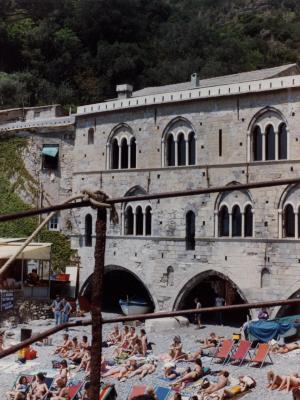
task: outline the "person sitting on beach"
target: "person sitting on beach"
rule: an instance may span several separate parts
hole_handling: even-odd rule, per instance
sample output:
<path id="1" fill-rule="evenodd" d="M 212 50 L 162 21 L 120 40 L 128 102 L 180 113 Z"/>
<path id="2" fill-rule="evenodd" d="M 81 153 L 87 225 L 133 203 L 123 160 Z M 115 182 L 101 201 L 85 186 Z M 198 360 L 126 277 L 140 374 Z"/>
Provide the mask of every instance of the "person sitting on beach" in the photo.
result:
<path id="1" fill-rule="evenodd" d="M 113 354 L 116 356 L 120 356 L 123 352 L 125 350 L 129 348 L 129 345 L 131 334 L 127 325 L 125 325 L 124 328 L 122 335 L 121 340 L 118 347 L 114 350 Z"/>
<path id="2" fill-rule="evenodd" d="M 77 337 L 73 337 L 72 341 L 71 339 L 70 348 L 68 349 L 62 349 L 59 354 L 62 358 L 68 358 L 72 357 L 77 353 L 81 350 L 80 349 Z"/>
<path id="3" fill-rule="evenodd" d="M 36 380 L 32 385 L 26 398 L 28 400 L 42 400 L 48 392 L 48 388 L 45 382 L 45 378 L 43 374 L 39 372 L 36 376 Z"/>
<path id="4" fill-rule="evenodd" d="M 173 362 L 168 362 L 164 364 L 163 368 L 164 374 L 164 378 L 169 379 L 167 380 L 172 380 L 178 378 L 180 375 L 180 373 L 176 371 L 176 364 Z"/>
<path id="5" fill-rule="evenodd" d="M 84 354 L 83 355 L 80 363 L 78 367 L 75 371 L 76 372 L 80 372 L 78 371 L 83 370 L 88 373 L 90 364 L 91 356 L 91 345 L 84 350 Z"/>
<path id="6" fill-rule="evenodd" d="M 217 382 L 215 383 L 209 383 L 209 386 L 203 391 L 204 393 L 209 395 L 219 390 L 224 388 L 228 383 L 228 380 L 229 372 L 225 370 L 219 372 L 219 377 Z"/>
<path id="7" fill-rule="evenodd" d="M 170 385 L 173 388 L 179 388 L 179 389 L 184 387 L 186 383 L 195 381 L 202 377 L 204 373 L 201 360 L 197 359 L 198 360 L 195 360 L 194 368 L 192 371 L 189 369 L 184 373 L 182 377 Z"/>
<path id="8" fill-rule="evenodd" d="M 201 346 L 202 349 L 214 348 L 218 346 L 221 339 L 222 338 L 218 336 L 213 332 L 211 333 L 210 333 L 209 337 L 204 339 L 203 343 Z"/>
<path id="9" fill-rule="evenodd" d="M 53 354 L 58 354 L 63 351 L 67 351 L 71 349 L 73 344 L 71 339 L 70 339 L 68 334 L 66 332 L 63 336 L 63 341 L 62 345 L 58 346 L 57 347 Z"/>
<path id="10" fill-rule="evenodd" d="M 122 340 L 122 334 L 120 330 L 118 325 L 115 325 L 113 331 L 109 334 L 107 342 L 109 346 L 112 345 L 114 345 L 118 343 Z"/>
<path id="11" fill-rule="evenodd" d="M 61 365 L 57 377 L 55 377 L 55 381 L 56 385 L 58 380 L 59 380 L 63 382 L 64 383 L 64 387 L 67 383 L 68 379 L 68 365 L 66 360 L 62 360 L 60 364 Z"/>
<path id="12" fill-rule="evenodd" d="M 7 392 L 6 396 L 8 400 L 22 400 L 26 399 L 26 392 L 27 392 L 29 387 L 29 383 L 27 377 L 25 376 L 21 376 L 14 390 Z"/>
<path id="13" fill-rule="evenodd" d="M 284 354 L 290 352 L 294 350 L 300 349 L 300 344 L 296 342 L 295 343 L 291 343 L 282 345 L 276 344 L 272 346 L 272 352 L 280 354 Z"/>
<path id="14" fill-rule="evenodd" d="M 131 378 L 135 376 L 140 375 L 139 380 L 143 379 L 146 375 L 151 374 L 155 371 L 156 367 L 155 361 L 154 360 L 150 360 L 150 361 L 145 364 L 144 364 L 138 368 L 129 375 L 129 378 Z"/>
<path id="15" fill-rule="evenodd" d="M 75 349 L 73 354 L 69 355 L 68 357 L 72 362 L 76 364 L 80 364 L 81 361 L 83 356 L 84 356 L 85 351 L 89 346 L 88 340 L 87 336 L 83 336 L 81 341 L 79 344 L 79 348 Z"/>
<path id="16" fill-rule="evenodd" d="M 52 392 L 51 390 L 50 395 L 51 395 L 50 400 L 65 400 L 69 398 L 69 391 L 63 379 L 58 379 L 56 382 L 57 390 L 56 392 Z"/>
<path id="17" fill-rule="evenodd" d="M 187 354 L 182 351 L 182 345 L 180 336 L 176 336 L 173 338 L 173 342 L 171 345 L 169 350 L 169 354 L 172 360 L 175 361 L 179 359 L 184 359 L 184 358 L 186 355 Z"/>

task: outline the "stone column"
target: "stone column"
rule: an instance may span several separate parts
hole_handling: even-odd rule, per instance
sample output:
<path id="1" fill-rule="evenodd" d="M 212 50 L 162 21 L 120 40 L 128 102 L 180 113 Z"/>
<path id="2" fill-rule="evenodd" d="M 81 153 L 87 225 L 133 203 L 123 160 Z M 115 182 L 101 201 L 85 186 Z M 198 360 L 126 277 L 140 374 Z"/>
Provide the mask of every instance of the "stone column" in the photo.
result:
<path id="1" fill-rule="evenodd" d="M 278 212 L 278 236 L 280 240 L 282 237 L 283 230 L 283 226 L 282 221 L 283 223 L 282 214 L 282 209 L 279 209 Z"/>
<path id="2" fill-rule="evenodd" d="M 146 236 L 146 213 L 147 212 L 143 211 L 143 236 Z"/>
<path id="3" fill-rule="evenodd" d="M 163 168 L 165 165 L 165 143 L 163 139 L 161 142 L 161 164 Z"/>
<path id="4" fill-rule="evenodd" d="M 216 209 L 214 212 L 214 228 L 215 232 L 214 233 L 214 237 L 217 238 L 219 234 L 218 233 L 218 212 Z"/>
<path id="5" fill-rule="evenodd" d="M 174 142 L 175 152 L 175 166 L 178 166 L 178 143 L 177 138 Z"/>
<path id="6" fill-rule="evenodd" d="M 229 212 L 229 237 L 232 237 L 232 212 Z"/>
<path id="7" fill-rule="evenodd" d="M 111 169 L 111 154 L 110 143 L 107 143 L 106 146 L 106 168 L 107 170 Z"/>
<path id="8" fill-rule="evenodd" d="M 185 159 L 186 157 L 185 164 L 188 165 L 189 165 L 189 141 L 187 140 L 185 140 Z"/>
<path id="9" fill-rule="evenodd" d="M 251 136 L 249 131 L 247 134 L 247 161 L 248 163 L 251 162 Z"/>
<path id="10" fill-rule="evenodd" d="M 131 168 L 131 142 L 129 142 L 128 145 L 128 168 Z"/>
<path id="11" fill-rule="evenodd" d="M 119 145 L 119 156 L 118 165 L 118 169 L 121 169 L 121 154 L 122 156 L 121 148 L 122 150 L 120 143 Z"/>
<path id="12" fill-rule="evenodd" d="M 245 214 L 243 211 L 241 214 L 241 237 L 244 238 L 245 236 Z"/>
<path id="13" fill-rule="evenodd" d="M 279 158 L 279 135 L 278 128 L 275 132 L 275 160 L 278 160 Z"/>
<path id="14" fill-rule="evenodd" d="M 134 208 L 133 213 L 133 235 L 136 236 L 136 211 Z"/>
<path id="15" fill-rule="evenodd" d="M 255 237 L 255 212 L 252 208 L 252 237 Z"/>
<path id="16" fill-rule="evenodd" d="M 266 159 L 266 137 L 265 132 L 262 132 L 262 161 L 265 161 Z"/>
<path id="17" fill-rule="evenodd" d="M 295 214 L 295 239 L 298 239 L 299 236 L 298 231 L 298 211 L 296 211 Z"/>

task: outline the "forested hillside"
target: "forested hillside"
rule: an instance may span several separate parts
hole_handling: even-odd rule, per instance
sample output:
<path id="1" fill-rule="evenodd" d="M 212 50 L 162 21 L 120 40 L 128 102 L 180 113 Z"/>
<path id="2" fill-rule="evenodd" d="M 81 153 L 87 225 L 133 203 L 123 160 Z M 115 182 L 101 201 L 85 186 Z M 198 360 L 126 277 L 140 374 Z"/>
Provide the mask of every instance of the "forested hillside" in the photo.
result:
<path id="1" fill-rule="evenodd" d="M 191 73 L 197 71 L 202 78 L 273 66 L 298 61 L 300 52 L 300 0 L 0 0 L 0 107 L 29 106 L 50 103 L 60 103 L 66 106 L 98 101 L 114 96 L 115 85 L 119 83 L 132 83 L 136 89 L 149 85 L 172 83 L 188 80 Z"/>

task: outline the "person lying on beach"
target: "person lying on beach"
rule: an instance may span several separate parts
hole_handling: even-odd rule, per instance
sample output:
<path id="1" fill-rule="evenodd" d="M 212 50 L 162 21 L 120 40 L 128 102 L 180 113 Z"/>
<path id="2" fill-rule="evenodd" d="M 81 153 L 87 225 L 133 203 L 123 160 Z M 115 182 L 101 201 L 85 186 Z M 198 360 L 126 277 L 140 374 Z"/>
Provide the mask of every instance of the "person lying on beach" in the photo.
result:
<path id="1" fill-rule="evenodd" d="M 256 381 L 252 378 L 248 376 L 243 376 L 239 377 L 239 384 L 233 386 L 227 389 L 221 389 L 218 391 L 210 395 L 210 398 L 215 400 L 219 400 L 230 399 L 235 397 L 239 394 L 243 393 L 255 387 L 256 385 Z"/>
<path id="2" fill-rule="evenodd" d="M 272 352 L 280 354 L 284 354 L 294 350 L 300 349 L 300 344 L 296 342 L 295 343 L 291 343 L 282 345 L 278 345 L 278 344 L 272 346 L 271 351 L 272 349 Z"/>
<path id="3" fill-rule="evenodd" d="M 297 373 L 289 375 L 290 376 L 284 376 L 276 375 L 273 371 L 269 371 L 267 374 L 268 383 L 269 383 L 267 387 L 271 390 L 277 389 L 277 390 L 281 391 L 285 389 L 286 389 L 287 392 L 291 391 L 291 390 L 300 386 L 300 378 Z"/>
<path id="4" fill-rule="evenodd" d="M 177 361 L 180 361 L 195 362 L 195 360 L 201 358 L 201 357 L 203 354 L 203 350 L 201 349 L 197 350 L 199 351 L 188 353 L 183 353 L 182 356 L 177 359 Z"/>
<path id="5" fill-rule="evenodd" d="M 65 400 L 68 398 L 69 392 L 63 379 L 58 379 L 56 382 L 57 390 L 56 392 L 52 392 L 52 390 L 49 394 L 51 395 L 50 400 Z"/>
<path id="6" fill-rule="evenodd" d="M 281 376 L 274 373 L 274 371 L 268 371 L 267 376 L 267 380 L 268 384 L 267 385 L 267 389 L 272 390 L 278 389 L 282 384 L 284 380 L 286 383 L 286 380 L 287 376 Z"/>
<path id="7" fill-rule="evenodd" d="M 105 378 L 109 377 L 113 375 L 119 375 L 116 377 L 120 380 L 124 378 L 129 376 L 130 374 L 131 373 L 138 369 L 137 361 L 135 360 L 128 360 L 125 364 L 121 365 L 120 366 L 111 368 L 110 370 L 102 375 L 103 378 Z"/>
<path id="8" fill-rule="evenodd" d="M 72 348 L 73 344 L 71 339 L 70 339 L 68 334 L 64 334 L 63 337 L 63 341 L 62 345 L 58 346 L 57 347 L 53 354 L 58 354 L 63 350 L 70 350 Z"/>
<path id="9" fill-rule="evenodd" d="M 209 335 L 209 337 L 204 339 L 205 340 L 200 339 L 195 341 L 204 345 L 202 346 L 208 346 L 212 344 L 214 345 L 214 347 L 224 338 L 223 336 L 219 336 L 217 335 L 213 332 L 212 331 Z M 204 347 L 207 348 L 209 347 Z"/>
<path id="10" fill-rule="evenodd" d="M 182 377 L 170 385 L 172 388 L 176 388 L 175 387 L 180 389 L 184 387 L 188 382 L 192 382 L 196 381 L 201 378 L 204 374 L 204 369 L 203 371 L 202 363 L 200 359 L 196 359 L 198 360 L 195 360 L 194 368 L 192 371 L 189 369 L 184 373 Z"/>
<path id="11" fill-rule="evenodd" d="M 176 372 L 176 364 L 173 362 L 168 362 L 164 364 L 163 368 L 164 374 L 164 378 L 169 379 L 167 380 L 172 380 L 177 378 L 181 375 L 180 374 L 177 370 Z"/>
<path id="12" fill-rule="evenodd" d="M 140 375 L 139 380 L 143 379 L 146 375 L 151 374 L 156 371 L 156 365 L 154 360 L 152 360 L 145 364 L 144 364 L 138 368 L 129 375 L 129 378 L 131 378 L 135 376 Z"/>
<path id="13" fill-rule="evenodd" d="M 215 383 L 209 383 L 209 386 L 203 391 L 204 393 L 209 395 L 219 390 L 224 388 L 228 383 L 228 380 L 229 372 L 225 370 L 219 372 L 219 377 L 217 382 Z"/>
<path id="14" fill-rule="evenodd" d="M 176 336 L 173 338 L 173 342 L 171 345 L 169 350 L 169 354 L 172 360 L 175 361 L 183 358 L 187 355 L 182 350 L 183 345 L 182 345 L 180 336 Z"/>
<path id="15" fill-rule="evenodd" d="M 29 383 L 27 377 L 25 376 L 21 376 L 14 390 L 11 391 L 6 393 L 6 396 L 8 400 L 22 400 L 26 399 L 26 393 L 29 387 Z"/>
<path id="16" fill-rule="evenodd" d="M 48 388 L 45 382 L 45 378 L 43 374 L 39 372 L 36 376 L 36 380 L 32 385 L 26 397 L 27 400 L 42 400 L 44 397 L 48 392 Z"/>

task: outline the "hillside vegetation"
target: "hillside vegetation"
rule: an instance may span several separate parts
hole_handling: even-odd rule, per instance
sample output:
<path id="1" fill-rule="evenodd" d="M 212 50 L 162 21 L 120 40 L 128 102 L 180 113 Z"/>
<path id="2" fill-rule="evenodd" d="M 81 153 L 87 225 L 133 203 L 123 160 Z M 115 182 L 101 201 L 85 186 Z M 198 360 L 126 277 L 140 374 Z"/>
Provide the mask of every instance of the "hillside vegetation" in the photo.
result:
<path id="1" fill-rule="evenodd" d="M 300 0 L 12 0 L 0 0 L 0 107 L 29 106 L 51 103 L 60 103 L 66 106 L 99 101 L 115 96 L 115 84 L 132 83 L 135 89 L 147 86 L 171 83 L 188 80 L 191 72 L 198 72 L 202 78 L 273 66 L 298 61 L 300 52 Z"/>

